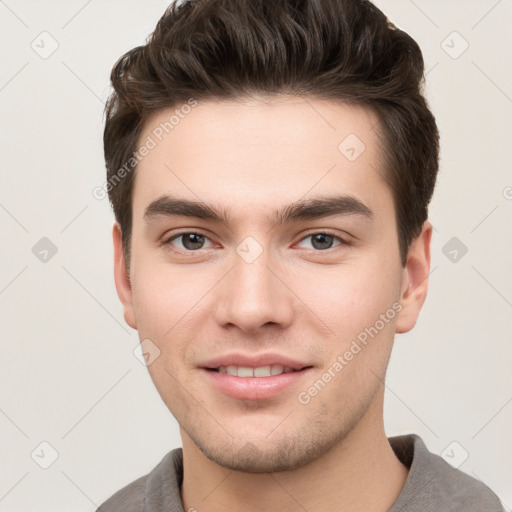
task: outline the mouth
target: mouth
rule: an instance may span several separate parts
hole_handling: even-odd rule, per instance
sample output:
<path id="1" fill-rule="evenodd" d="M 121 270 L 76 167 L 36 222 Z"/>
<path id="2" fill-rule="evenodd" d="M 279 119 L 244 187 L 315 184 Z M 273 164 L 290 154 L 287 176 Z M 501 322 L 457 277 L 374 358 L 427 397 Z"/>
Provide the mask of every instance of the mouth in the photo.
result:
<path id="1" fill-rule="evenodd" d="M 295 368 L 277 364 L 260 366 L 247 366 L 223 365 L 216 367 L 204 367 L 200 369 L 207 382 L 208 389 L 218 392 L 225 396 L 239 400 L 266 400 L 277 398 L 289 397 L 293 393 L 297 394 L 307 387 L 309 381 L 307 376 L 313 371 L 313 366 L 303 366 Z"/>
<path id="2" fill-rule="evenodd" d="M 230 365 L 204 369 L 221 374 L 244 378 L 248 378 L 252 377 L 259 378 L 264 378 L 297 372 L 313 367 L 311 366 L 307 366 L 300 368 L 294 368 L 290 366 L 285 366 L 278 364 L 271 365 L 267 365 L 255 367 Z"/>

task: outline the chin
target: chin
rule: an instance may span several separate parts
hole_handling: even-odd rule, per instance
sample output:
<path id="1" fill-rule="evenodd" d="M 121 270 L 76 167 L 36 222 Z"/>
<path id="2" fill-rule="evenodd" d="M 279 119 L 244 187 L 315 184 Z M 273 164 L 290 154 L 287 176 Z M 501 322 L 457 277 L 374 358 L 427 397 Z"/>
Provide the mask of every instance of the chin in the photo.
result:
<path id="1" fill-rule="evenodd" d="M 336 438 L 327 439 L 317 436 L 314 431 L 309 431 L 305 436 L 299 435 L 275 438 L 269 441 L 268 437 L 257 440 L 230 438 L 218 444 L 203 440 L 198 440 L 190 436 L 193 441 L 199 449 L 208 459 L 221 466 L 234 471 L 250 473 L 270 473 L 294 470 L 304 466 L 319 458 L 328 451 L 337 442 Z"/>

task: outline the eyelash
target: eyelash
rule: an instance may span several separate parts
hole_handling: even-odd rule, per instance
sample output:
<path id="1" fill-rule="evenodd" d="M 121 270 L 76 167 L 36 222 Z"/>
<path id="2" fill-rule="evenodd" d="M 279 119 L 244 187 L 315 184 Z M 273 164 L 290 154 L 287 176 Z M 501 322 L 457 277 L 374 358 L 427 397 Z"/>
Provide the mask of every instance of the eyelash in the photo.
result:
<path id="1" fill-rule="evenodd" d="M 317 231 L 309 234 L 302 238 L 299 242 L 301 242 L 316 235 L 321 234 L 326 235 L 332 237 L 340 242 L 340 246 L 348 246 L 352 245 L 351 243 L 337 235 L 331 232 L 327 231 Z M 191 234 L 202 236 L 206 239 L 211 240 L 207 236 L 195 231 L 182 231 L 171 236 L 163 240 L 162 245 L 167 246 L 171 246 L 171 242 L 176 239 L 184 235 Z M 193 250 L 182 250 L 173 248 L 174 251 L 183 253 L 187 253 L 192 254 L 201 251 L 201 249 Z M 330 248 L 322 250 L 318 250 L 313 248 L 312 251 L 318 253 L 328 253 L 336 248 Z"/>

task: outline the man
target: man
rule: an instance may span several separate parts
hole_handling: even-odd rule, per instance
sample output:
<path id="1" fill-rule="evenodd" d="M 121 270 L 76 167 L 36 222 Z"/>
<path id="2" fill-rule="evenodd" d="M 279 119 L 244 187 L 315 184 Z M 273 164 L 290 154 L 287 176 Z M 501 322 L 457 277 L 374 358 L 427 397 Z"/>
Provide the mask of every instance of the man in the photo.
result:
<path id="1" fill-rule="evenodd" d="M 127 324 L 138 331 L 153 382 L 179 424 L 183 447 L 169 452 L 152 472 L 121 489 L 99 508 L 103 511 L 290 511 L 301 510 L 372 511 L 502 511 L 498 498 L 486 486 L 431 454 L 416 434 L 387 439 L 383 423 L 384 380 L 395 334 L 413 329 L 427 294 L 432 227 L 427 219 L 438 168 L 438 129 L 422 93 L 424 59 L 414 39 L 392 25 L 375 6 L 363 0 L 198 0 L 170 5 L 147 44 L 121 57 L 111 73 L 114 90 L 108 104 L 104 139 L 110 199 L 117 219 L 113 230 L 116 286 Z"/>

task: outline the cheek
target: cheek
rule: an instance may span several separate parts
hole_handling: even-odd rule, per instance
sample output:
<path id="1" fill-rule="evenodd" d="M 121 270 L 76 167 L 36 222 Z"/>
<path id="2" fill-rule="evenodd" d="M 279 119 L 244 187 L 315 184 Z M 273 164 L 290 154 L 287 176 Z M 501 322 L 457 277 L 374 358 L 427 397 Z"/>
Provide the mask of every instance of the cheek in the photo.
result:
<path id="1" fill-rule="evenodd" d="M 133 301 L 141 335 L 163 339 L 173 335 L 174 331 L 187 324 L 188 317 L 193 315 L 195 307 L 210 287 L 205 279 L 204 272 L 194 272 L 189 265 L 186 269 L 174 266 L 152 262 L 145 264 L 141 262 L 135 279 L 132 285 Z"/>
<path id="2" fill-rule="evenodd" d="M 355 335 L 358 329 L 363 329 L 377 320 L 381 314 L 386 312 L 398 298 L 399 283 L 398 274 L 393 270 L 386 270 L 385 265 L 370 261 L 362 261 L 352 264 L 319 267 L 313 272 L 305 272 L 296 279 L 292 289 L 308 307 L 338 335 L 349 334 Z"/>

